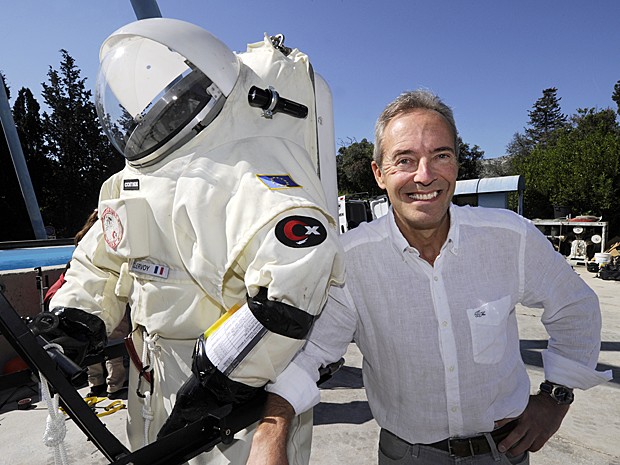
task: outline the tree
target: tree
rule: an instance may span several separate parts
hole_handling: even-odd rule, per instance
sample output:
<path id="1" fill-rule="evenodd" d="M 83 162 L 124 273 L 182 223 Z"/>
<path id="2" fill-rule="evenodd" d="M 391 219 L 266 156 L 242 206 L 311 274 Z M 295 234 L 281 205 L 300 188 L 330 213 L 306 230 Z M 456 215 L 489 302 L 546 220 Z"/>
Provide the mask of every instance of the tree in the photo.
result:
<path id="1" fill-rule="evenodd" d="M 523 174 L 526 178 L 526 190 L 524 194 L 524 215 L 531 218 L 551 216 L 553 210 L 547 195 L 540 191 L 535 178 L 529 179 L 526 173 L 536 164 L 536 160 L 530 160 L 532 153 L 536 150 L 552 142 L 553 138 L 564 128 L 568 127 L 567 118 L 562 112 L 559 102 L 561 98 L 557 97 L 557 87 L 543 89 L 543 96 L 534 103 L 532 110 L 528 111 L 529 121 L 524 133 L 516 132 L 507 146 L 507 152 L 510 158 L 507 171 L 511 174 Z"/>
<path id="2" fill-rule="evenodd" d="M 0 223 L 0 241 L 7 241 L 29 239 L 34 239 L 34 233 L 31 226 L 26 207 L 20 187 L 9 148 L 5 136 L 4 128 L 0 128 L 0 163 L 2 167 L 0 170 L 0 214 L 3 219 Z M 0 85 L 4 86 L 8 98 L 10 98 L 10 89 L 6 84 L 4 75 L 0 72 Z"/>
<path id="3" fill-rule="evenodd" d="M 40 112 L 40 107 L 29 88 L 21 88 L 13 106 L 13 116 L 20 141 L 37 200 L 45 220 L 45 213 L 44 200 L 49 195 L 50 177 L 52 169 L 50 160 L 46 156 L 44 147 L 43 128 Z"/>
<path id="4" fill-rule="evenodd" d="M 526 129 L 526 135 L 534 145 L 541 144 L 546 144 L 553 133 L 557 130 L 566 126 L 567 122 L 567 117 L 562 113 L 559 101 L 562 99 L 557 96 L 557 88 L 554 87 L 543 90 L 543 96 L 536 101 L 532 110 L 528 112 L 529 116 L 529 128 Z"/>
<path id="5" fill-rule="evenodd" d="M 574 215 L 583 214 L 601 215 L 616 227 L 620 224 L 620 205 L 616 202 L 620 191 L 620 130 L 613 110 L 580 109 L 578 114 L 572 117 L 570 126 L 556 130 L 546 145 L 539 144 L 528 157 L 520 159 L 517 167 L 520 174 L 525 175 L 527 188 L 526 194 L 525 214 L 530 217 L 541 216 L 543 204 L 530 202 L 527 195 L 540 197 L 547 200 L 546 205 L 559 205 L 568 206 Z"/>
<path id="6" fill-rule="evenodd" d="M 91 92 L 84 87 L 86 79 L 82 78 L 73 58 L 65 49 L 61 50 L 62 60 L 58 71 L 50 67 L 48 73 L 48 83 L 43 83 L 43 97 L 51 112 L 43 112 L 43 122 L 45 149 L 53 167 L 53 180 L 48 201 L 48 217 L 53 223 L 60 237 L 70 237 L 79 229 L 97 203 L 99 187 L 104 180 L 123 166 L 123 159 L 115 151 L 103 133 L 97 119 L 95 107 L 91 99 Z"/>
<path id="7" fill-rule="evenodd" d="M 617 112 L 620 116 L 620 80 L 618 81 L 617 81 L 614 87 L 614 91 L 612 95 L 612 100 L 616 103 L 617 107 Z"/>
<path id="8" fill-rule="evenodd" d="M 347 147 L 343 146 L 339 148 L 337 158 L 338 191 L 340 195 L 367 192 L 369 196 L 381 195 L 383 192 L 376 183 L 371 167 L 374 145 L 363 138 L 361 142 L 353 142 Z"/>
<path id="9" fill-rule="evenodd" d="M 482 169 L 482 165 L 481 161 L 484 157 L 484 150 L 483 152 L 477 144 L 471 147 L 460 138 L 458 138 L 459 148 L 459 171 L 458 178 L 459 180 L 470 179 L 476 179 L 481 177 Z"/>

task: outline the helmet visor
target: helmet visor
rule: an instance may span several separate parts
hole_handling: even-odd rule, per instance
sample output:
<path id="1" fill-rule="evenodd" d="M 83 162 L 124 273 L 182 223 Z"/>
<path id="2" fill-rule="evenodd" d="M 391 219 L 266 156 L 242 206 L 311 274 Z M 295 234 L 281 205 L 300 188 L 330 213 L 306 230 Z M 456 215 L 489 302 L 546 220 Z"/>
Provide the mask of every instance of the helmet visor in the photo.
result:
<path id="1" fill-rule="evenodd" d="M 98 77 L 95 96 L 97 112 L 104 130 L 117 150 L 130 161 L 159 158 L 161 151 L 186 139 L 188 129 L 193 127 L 204 119 L 204 110 L 213 98 L 210 89 L 212 82 L 208 77 L 177 53 L 158 43 L 141 37 L 130 37 L 119 41 L 102 60 Z"/>

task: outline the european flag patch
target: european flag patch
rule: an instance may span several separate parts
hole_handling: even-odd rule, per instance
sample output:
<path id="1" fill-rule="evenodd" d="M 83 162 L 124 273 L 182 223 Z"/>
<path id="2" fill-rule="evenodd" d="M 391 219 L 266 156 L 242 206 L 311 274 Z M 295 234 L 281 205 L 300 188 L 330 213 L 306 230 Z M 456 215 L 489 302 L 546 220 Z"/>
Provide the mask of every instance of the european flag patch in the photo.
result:
<path id="1" fill-rule="evenodd" d="M 270 189 L 282 189 L 289 188 L 302 187 L 293 180 L 290 175 L 286 175 L 255 175 Z"/>

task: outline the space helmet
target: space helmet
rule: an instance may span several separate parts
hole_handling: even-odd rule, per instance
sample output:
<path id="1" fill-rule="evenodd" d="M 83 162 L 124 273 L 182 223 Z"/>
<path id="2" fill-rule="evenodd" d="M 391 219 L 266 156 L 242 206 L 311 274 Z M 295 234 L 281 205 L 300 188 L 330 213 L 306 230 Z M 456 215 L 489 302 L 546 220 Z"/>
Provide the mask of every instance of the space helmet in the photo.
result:
<path id="1" fill-rule="evenodd" d="M 134 22 L 116 31 L 104 41 L 100 51 L 100 64 L 95 93 L 95 104 L 101 125 L 114 146 L 132 166 L 141 167 L 154 164 L 186 143 L 212 122 L 219 114 L 239 75 L 240 66 L 238 58 L 229 48 L 207 31 L 193 24 L 171 18 L 151 18 Z"/>

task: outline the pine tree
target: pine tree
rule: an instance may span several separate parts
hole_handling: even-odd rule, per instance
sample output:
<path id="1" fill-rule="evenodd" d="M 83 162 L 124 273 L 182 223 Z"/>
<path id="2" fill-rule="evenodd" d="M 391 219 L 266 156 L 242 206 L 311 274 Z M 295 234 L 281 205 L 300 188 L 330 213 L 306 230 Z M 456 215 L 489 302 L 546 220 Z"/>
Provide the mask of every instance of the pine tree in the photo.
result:
<path id="1" fill-rule="evenodd" d="M 45 199 L 48 193 L 51 168 L 50 161 L 45 155 L 45 151 L 43 141 L 43 126 L 40 111 L 40 106 L 30 90 L 30 89 L 22 87 L 20 90 L 13 106 L 13 116 L 24 155 L 28 168 L 39 206 L 43 208 Z"/>
<path id="2" fill-rule="evenodd" d="M 556 130 L 567 126 L 567 118 L 561 111 L 560 103 L 561 98 L 557 96 L 557 88 L 554 87 L 543 90 L 543 96 L 536 101 L 532 110 L 528 112 L 529 116 L 529 128 L 526 129 L 526 135 L 533 145 L 541 144 L 546 144 L 549 139 Z"/>
<path id="3" fill-rule="evenodd" d="M 49 213 L 59 236 L 69 237 L 79 230 L 85 219 L 96 205 L 100 185 L 108 176 L 122 168 L 124 162 L 121 156 L 116 153 L 103 133 L 98 121 L 94 104 L 91 99 L 92 93 L 85 86 L 86 78 L 81 78 L 79 69 L 68 52 L 61 49 L 62 60 L 58 71 L 50 67 L 48 73 L 48 83 L 42 83 L 43 89 L 42 95 L 51 112 L 44 112 L 42 117 L 47 155 L 53 163 L 53 183 L 50 193 Z"/>

